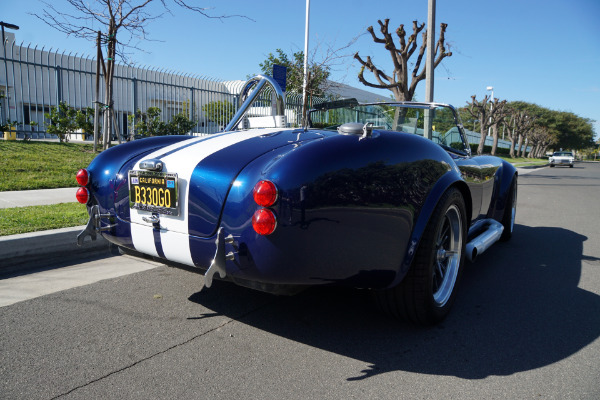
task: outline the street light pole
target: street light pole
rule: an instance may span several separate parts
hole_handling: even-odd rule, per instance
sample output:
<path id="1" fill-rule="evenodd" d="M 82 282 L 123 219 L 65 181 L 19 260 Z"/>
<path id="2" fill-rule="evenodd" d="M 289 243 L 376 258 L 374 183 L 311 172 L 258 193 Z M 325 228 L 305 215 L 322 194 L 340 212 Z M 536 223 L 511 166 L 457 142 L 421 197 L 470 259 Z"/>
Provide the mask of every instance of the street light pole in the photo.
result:
<path id="1" fill-rule="evenodd" d="M 1 21 L 0 23 L 2 35 L 3 57 L 5 73 L 6 85 L 6 95 L 7 113 L 3 112 L 2 119 L 2 123 L 6 123 L 10 118 L 7 118 L 6 114 L 10 112 L 10 102 L 8 80 L 8 74 L 6 56 L 6 52 L 5 27 L 9 29 L 18 30 L 19 26 Z"/>
<path id="2" fill-rule="evenodd" d="M 307 111 L 308 103 L 307 105 L 308 77 L 308 53 L 309 31 L 310 5 L 310 0 L 306 0 L 306 7 L 305 30 L 305 35 L 304 58 L 304 66 L 303 89 L 303 108 L 302 125 L 304 128 L 307 124 Z"/>
<path id="3" fill-rule="evenodd" d="M 488 86 L 486 89 L 487 91 L 491 91 L 491 97 L 490 110 L 492 113 L 493 108 L 494 96 L 494 89 L 492 86 Z M 488 136 L 491 136 L 491 126 L 488 129 Z M 490 117 L 490 125 L 491 125 L 492 119 L 491 114 Z"/>

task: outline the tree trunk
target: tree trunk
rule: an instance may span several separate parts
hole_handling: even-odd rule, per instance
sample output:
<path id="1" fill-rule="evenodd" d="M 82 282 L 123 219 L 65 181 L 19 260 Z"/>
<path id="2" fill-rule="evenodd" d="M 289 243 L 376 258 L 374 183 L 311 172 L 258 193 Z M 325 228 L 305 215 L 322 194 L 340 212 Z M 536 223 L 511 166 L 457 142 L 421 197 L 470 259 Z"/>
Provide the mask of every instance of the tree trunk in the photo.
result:
<path id="1" fill-rule="evenodd" d="M 105 150 L 109 147 L 111 139 L 110 135 L 112 127 L 111 109 L 110 105 L 112 96 L 112 86 L 109 82 L 109 78 L 106 76 L 105 89 L 104 107 L 103 122 L 103 150 Z"/>
<path id="2" fill-rule="evenodd" d="M 392 126 L 392 130 L 395 131 L 400 130 L 397 128 L 405 123 L 406 116 L 408 109 L 404 107 L 396 107 L 394 114 L 394 120 Z"/>
<path id="3" fill-rule="evenodd" d="M 105 150 L 109 147 L 111 139 L 111 135 L 113 127 L 113 80 L 115 64 L 116 50 L 116 32 L 114 19 L 109 25 L 107 43 L 107 57 L 106 64 L 107 64 L 105 80 L 105 97 L 104 132 L 105 141 L 103 144 L 103 149 Z"/>
<path id="4" fill-rule="evenodd" d="M 492 146 L 491 155 L 496 155 L 496 153 L 498 142 L 498 127 L 497 123 L 496 123 L 492 125 L 493 144 Z"/>
<path id="5" fill-rule="evenodd" d="M 518 141 L 517 146 L 518 148 L 517 153 L 517 157 L 521 157 L 522 153 L 523 140 L 523 136 L 520 132 L 518 136 Z"/>
<path id="6" fill-rule="evenodd" d="M 509 154 L 511 158 L 515 158 L 515 149 L 514 151 L 515 145 L 515 141 L 514 136 L 511 136 L 510 140 L 511 144 L 510 145 L 510 149 Z"/>
<path id="7" fill-rule="evenodd" d="M 533 144 L 531 150 L 527 156 L 527 158 L 533 158 L 537 152 L 537 150 L 539 146 L 539 144 L 535 143 L 537 144 Z"/>
<path id="8" fill-rule="evenodd" d="M 483 154 L 486 138 L 486 129 L 485 122 L 482 117 L 481 119 L 480 117 L 480 126 L 481 130 L 480 135 L 480 141 L 478 147 L 477 152 L 478 156 Z"/>
<path id="9" fill-rule="evenodd" d="M 509 154 L 511 158 L 515 158 L 515 149 L 514 151 L 515 143 L 515 135 L 514 118 L 513 121 L 513 125 L 512 130 L 509 126 L 508 131 L 510 136 L 510 140 L 511 144 L 510 147 Z"/>

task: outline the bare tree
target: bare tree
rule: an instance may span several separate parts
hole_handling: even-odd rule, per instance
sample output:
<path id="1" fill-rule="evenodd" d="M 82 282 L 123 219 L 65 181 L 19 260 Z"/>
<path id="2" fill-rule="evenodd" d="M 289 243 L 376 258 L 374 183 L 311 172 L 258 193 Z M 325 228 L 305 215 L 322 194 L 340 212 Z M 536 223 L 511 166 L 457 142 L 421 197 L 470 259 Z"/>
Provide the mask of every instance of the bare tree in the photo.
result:
<path id="1" fill-rule="evenodd" d="M 495 147 L 497 146 L 498 134 L 497 126 L 505 117 L 505 110 L 506 100 L 500 101 L 494 98 L 494 102 L 489 102 L 489 97 L 487 94 L 481 101 L 477 101 L 475 95 L 471 96 L 472 101 L 467 103 L 466 109 L 471 116 L 479 120 L 480 130 L 480 135 L 481 135 L 477 153 L 479 156 L 483 153 L 486 137 L 489 128 L 492 127 L 494 131 L 494 142 L 495 146 L 492 147 L 492 154 L 495 154 Z"/>
<path id="2" fill-rule="evenodd" d="M 492 123 L 491 128 L 493 141 L 491 153 L 492 155 L 496 155 L 499 137 L 498 132 L 498 126 L 503 123 L 508 116 L 507 104 L 507 100 L 499 101 L 495 99 L 493 104 L 492 117 Z"/>
<path id="3" fill-rule="evenodd" d="M 539 158 L 543 156 L 549 146 L 557 142 L 557 139 L 552 135 L 547 127 L 537 126 L 532 129 L 528 136 L 531 147 L 531 150 L 528 155 L 528 158 Z"/>
<path id="4" fill-rule="evenodd" d="M 395 43 L 393 35 L 389 31 L 389 18 L 382 21 L 378 20 L 382 37 L 376 35 L 372 26 L 366 28 L 375 43 L 383 44 L 389 52 L 393 62 L 394 69 L 392 74 L 388 74 L 375 66 L 370 56 L 363 60 L 357 52 L 354 57 L 362 66 L 358 76 L 359 81 L 368 87 L 388 89 L 392 92 L 396 101 L 409 101 L 413 98 L 417 84 L 426 77 L 426 68 L 422 63 L 427 47 L 427 30 L 423 31 L 425 24 L 418 24 L 418 20 L 413 21 L 413 33 L 407 38 L 407 34 L 402 23 L 395 32 L 397 37 L 399 46 Z M 434 57 L 434 70 L 444 58 L 452 56 L 452 52 L 446 52 L 445 32 L 448 24 L 442 23 Z M 418 34 L 422 32 L 422 43 L 417 54 L 417 58 L 411 71 L 409 71 L 409 60 L 417 50 Z M 364 76 L 365 68 L 372 73 L 377 83 L 368 82 Z"/>
<path id="5" fill-rule="evenodd" d="M 102 63 L 105 89 L 104 108 L 104 150 L 108 147 L 109 137 L 114 119 L 113 112 L 113 81 L 117 56 L 127 61 L 126 49 L 138 49 L 137 41 L 149 40 L 146 29 L 150 22 L 161 17 L 166 13 L 170 13 L 169 4 L 174 4 L 185 9 L 198 13 L 208 18 L 215 18 L 220 19 L 234 16 L 212 16 L 207 13 L 208 9 L 190 5 L 184 0 L 66 0 L 69 5 L 69 10 L 57 10 L 53 4 L 44 1 L 45 7 L 40 14 L 32 14 L 59 31 L 80 38 L 96 41 L 98 34 L 98 27 L 102 27 L 101 42 L 106 45 L 106 62 Z M 162 7 L 162 12 L 153 14 L 148 10 L 151 3 L 159 3 Z"/>
<path id="6" fill-rule="evenodd" d="M 524 111 L 514 110 L 510 113 L 509 120 L 504 122 L 509 126 L 505 126 L 506 131 L 509 132 L 508 137 L 511 142 L 510 153 L 510 158 L 515 158 L 515 141 L 519 149 L 521 148 L 524 139 L 532 128 L 536 118 L 532 116 L 528 116 Z"/>

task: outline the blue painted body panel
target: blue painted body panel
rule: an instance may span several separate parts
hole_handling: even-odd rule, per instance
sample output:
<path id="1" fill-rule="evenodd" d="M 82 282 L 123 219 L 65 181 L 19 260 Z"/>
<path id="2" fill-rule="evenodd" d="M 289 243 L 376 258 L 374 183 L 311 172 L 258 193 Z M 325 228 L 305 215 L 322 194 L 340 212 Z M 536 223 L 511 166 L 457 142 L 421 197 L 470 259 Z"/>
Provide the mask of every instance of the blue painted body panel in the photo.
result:
<path id="1" fill-rule="evenodd" d="M 189 185 L 188 228 L 189 251 L 195 267 L 207 268 L 215 254 L 216 230 L 221 227 L 234 237 L 234 244 L 226 244 L 226 252 L 235 252 L 234 260 L 226 262 L 227 275 L 234 280 L 289 285 L 341 284 L 355 287 L 384 288 L 397 284 L 407 272 L 426 225 L 441 196 L 452 185 L 463 191 L 471 221 L 486 217 L 501 219 L 511 181 L 516 172 L 511 165 L 494 157 L 468 157 L 451 152 L 419 136 L 389 131 L 374 131 L 372 137 L 363 139 L 355 135 L 342 135 L 329 131 L 288 129 L 248 139 L 218 151 L 200 161 L 189 160 L 195 165 Z M 100 205 L 103 212 L 113 212 L 116 227 L 102 235 L 119 246 L 135 249 L 131 236 L 127 176 L 127 171 L 153 150 L 190 138 L 171 137 L 144 140 L 118 146 L 98 156 L 90 166 L 94 203 Z M 277 218 L 277 228 L 271 236 L 261 236 L 255 233 L 251 225 L 251 217 L 258 208 L 252 197 L 252 188 L 261 179 L 272 180 L 279 190 L 279 200 L 272 208 Z M 161 253 L 160 233 L 154 235 L 159 257 Z"/>
<path id="2" fill-rule="evenodd" d="M 254 138 L 231 146 L 223 151 L 218 151 L 200 162 L 194 170 L 189 189 L 189 235 L 204 237 L 214 235 L 218 227 L 218 220 L 228 192 L 238 173 L 252 161 L 263 154 L 271 152 L 294 141 L 298 143 L 309 140 L 313 140 L 323 136 L 313 132 L 304 134 L 297 140 L 298 133 L 292 131 L 281 131 Z"/>
<path id="3" fill-rule="evenodd" d="M 248 218 L 257 208 L 248 192 L 230 193 L 222 221 L 228 232 L 241 235 L 240 242 L 246 245 L 248 254 L 239 255 L 237 266 L 247 279 L 273 283 L 318 284 L 340 282 L 362 287 L 379 287 L 388 285 L 400 268 L 412 230 L 424 200 L 440 177 L 451 172 L 449 155 L 437 145 L 423 153 L 414 150 L 431 143 L 414 135 L 382 132 L 365 141 L 356 136 L 335 135 L 295 147 L 274 163 L 271 157 L 255 161 L 253 167 L 243 171 L 239 176 L 245 182 L 255 182 L 261 179 L 270 179 L 280 190 L 281 199 L 274 208 L 278 218 L 278 229 L 268 237 L 257 236 L 248 225 Z M 236 222 L 229 220 L 229 215 L 236 215 Z"/>

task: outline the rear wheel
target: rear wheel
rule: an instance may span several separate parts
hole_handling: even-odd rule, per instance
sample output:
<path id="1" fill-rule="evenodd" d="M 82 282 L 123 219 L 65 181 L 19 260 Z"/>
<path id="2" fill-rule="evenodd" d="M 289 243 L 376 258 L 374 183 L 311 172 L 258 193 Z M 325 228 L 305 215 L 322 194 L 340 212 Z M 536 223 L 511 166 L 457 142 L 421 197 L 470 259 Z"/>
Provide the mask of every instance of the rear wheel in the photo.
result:
<path id="1" fill-rule="evenodd" d="M 401 283 L 393 288 L 376 292 L 377 301 L 381 307 L 395 316 L 421 325 L 431 325 L 441 321 L 448 313 L 454 301 L 457 285 L 462 271 L 467 224 L 465 202 L 459 190 L 452 188 L 443 196 L 431 217 L 420 243 L 411 268 Z"/>
<path id="2" fill-rule="evenodd" d="M 507 198 L 506 204 L 503 217 L 502 222 L 504 228 L 500 240 L 503 241 L 508 241 L 512 236 L 516 214 L 517 202 L 517 176 L 515 176 L 512 181 Z"/>

